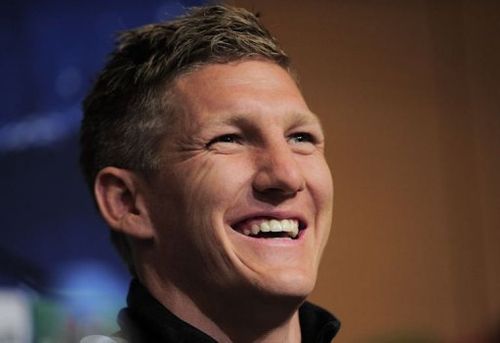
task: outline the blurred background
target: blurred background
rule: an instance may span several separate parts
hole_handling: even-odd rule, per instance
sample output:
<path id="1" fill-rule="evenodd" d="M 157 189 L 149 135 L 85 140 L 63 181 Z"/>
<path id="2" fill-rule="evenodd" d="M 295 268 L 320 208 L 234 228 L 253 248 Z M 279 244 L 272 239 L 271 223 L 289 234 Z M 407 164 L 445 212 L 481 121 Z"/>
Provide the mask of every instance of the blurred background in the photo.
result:
<path id="1" fill-rule="evenodd" d="M 334 225 L 312 300 L 328 308 L 342 320 L 343 327 L 336 342 L 500 342 L 500 79 L 500 2 L 492 0 L 380 0 L 292 1 L 236 0 L 227 2 L 257 11 L 291 56 L 300 76 L 302 88 L 312 110 L 321 117 L 328 137 L 327 154 L 335 179 Z M 114 32 L 180 14 L 188 7 L 204 1 L 95 1 L 76 2 L 24 0 L 0 2 L 1 65 L 0 176 L 2 218 L 0 246 L 0 342 L 76 342 L 85 334 L 113 332 L 116 311 L 124 305 L 129 276 L 109 243 L 107 230 L 96 212 L 78 168 L 78 129 L 81 116 L 80 103 L 112 47 Z"/>
<path id="2" fill-rule="evenodd" d="M 1 72 L 0 155 L 0 203 L 2 217 L 0 247 L 0 343 L 55 342 L 78 342 L 84 334 L 113 332 L 116 328 L 115 317 L 118 310 L 124 306 L 129 276 L 109 242 L 107 229 L 98 216 L 89 193 L 83 182 L 78 163 L 78 133 L 81 116 L 80 104 L 111 49 L 117 31 L 176 16 L 184 12 L 185 8 L 203 2 L 199 1 L 124 0 L 104 1 L 91 0 L 74 2 L 53 0 L 47 1 L 0 1 Z"/>

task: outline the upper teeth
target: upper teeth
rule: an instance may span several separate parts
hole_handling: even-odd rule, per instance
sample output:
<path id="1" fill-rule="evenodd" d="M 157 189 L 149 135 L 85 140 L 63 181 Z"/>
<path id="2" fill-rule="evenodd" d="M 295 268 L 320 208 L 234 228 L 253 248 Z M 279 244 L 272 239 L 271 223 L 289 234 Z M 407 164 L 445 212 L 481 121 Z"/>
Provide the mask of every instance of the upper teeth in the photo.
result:
<path id="1" fill-rule="evenodd" d="M 242 232 L 246 235 L 256 235 L 260 232 L 288 232 L 291 237 L 294 238 L 298 235 L 299 229 L 299 224 L 297 220 L 291 219 L 286 219 L 280 220 L 273 219 L 269 220 L 263 220 L 257 223 L 252 224 L 251 229 L 246 229 Z"/>

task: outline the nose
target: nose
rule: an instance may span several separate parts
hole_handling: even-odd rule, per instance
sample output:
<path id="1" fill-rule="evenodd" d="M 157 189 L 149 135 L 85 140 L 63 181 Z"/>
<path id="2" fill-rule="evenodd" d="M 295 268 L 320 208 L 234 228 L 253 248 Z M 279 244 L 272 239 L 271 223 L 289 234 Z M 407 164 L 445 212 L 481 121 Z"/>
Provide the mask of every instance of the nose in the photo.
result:
<path id="1" fill-rule="evenodd" d="M 305 181 L 299 164 L 296 157 L 290 148 L 288 143 L 284 139 L 282 142 L 271 144 L 258 150 L 255 157 L 256 171 L 253 181 L 253 187 L 256 197 L 261 200 L 270 202 L 283 201 L 284 199 L 293 197 L 305 188 Z"/>

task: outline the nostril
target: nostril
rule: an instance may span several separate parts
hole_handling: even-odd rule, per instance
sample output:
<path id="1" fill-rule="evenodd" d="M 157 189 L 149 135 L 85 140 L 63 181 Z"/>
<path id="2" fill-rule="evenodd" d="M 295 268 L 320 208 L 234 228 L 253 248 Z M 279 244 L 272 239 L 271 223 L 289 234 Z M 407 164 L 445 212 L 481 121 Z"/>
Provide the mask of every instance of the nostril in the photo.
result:
<path id="1" fill-rule="evenodd" d="M 262 190 L 256 190 L 254 187 L 254 198 L 259 201 L 267 203 L 274 205 L 277 205 L 283 202 L 296 196 L 298 192 L 294 191 L 286 191 L 282 189 L 278 188 L 269 188 Z"/>
<path id="2" fill-rule="evenodd" d="M 305 182 L 300 172 L 296 171 L 286 172 L 286 170 L 281 170 L 265 169 L 257 172 L 253 181 L 253 187 L 257 192 L 269 194 L 289 195 L 293 195 L 303 190 Z"/>
<path id="3" fill-rule="evenodd" d="M 290 189 L 279 188 L 275 187 L 275 188 L 272 187 L 261 190 L 257 190 L 258 192 L 263 193 L 280 195 L 287 194 L 294 194 L 298 192 Z"/>

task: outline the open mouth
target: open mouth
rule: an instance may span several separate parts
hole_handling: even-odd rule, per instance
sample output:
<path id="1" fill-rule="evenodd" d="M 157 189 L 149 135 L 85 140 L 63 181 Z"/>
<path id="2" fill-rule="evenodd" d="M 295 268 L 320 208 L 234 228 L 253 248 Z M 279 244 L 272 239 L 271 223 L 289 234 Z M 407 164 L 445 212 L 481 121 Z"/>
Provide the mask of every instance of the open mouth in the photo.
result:
<path id="1" fill-rule="evenodd" d="M 306 226 L 304 222 L 294 218 L 285 219 L 267 218 L 252 218 L 237 223 L 231 226 L 236 231 L 244 235 L 255 238 L 266 238 L 264 239 L 283 238 L 296 239 L 300 236 L 300 232 L 305 229 Z"/>

